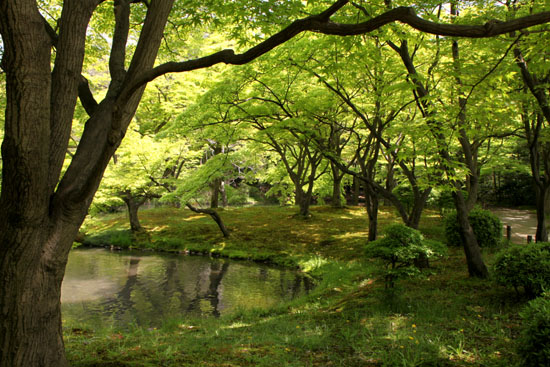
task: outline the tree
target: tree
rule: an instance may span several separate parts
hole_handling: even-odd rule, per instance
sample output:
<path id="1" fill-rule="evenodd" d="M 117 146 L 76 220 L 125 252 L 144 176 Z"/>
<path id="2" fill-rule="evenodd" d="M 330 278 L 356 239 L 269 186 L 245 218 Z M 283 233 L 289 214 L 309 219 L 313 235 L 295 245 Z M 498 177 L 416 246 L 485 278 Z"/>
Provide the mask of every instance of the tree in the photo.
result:
<path id="1" fill-rule="evenodd" d="M 134 1 L 116 0 L 112 3 L 104 3 L 100 0 L 65 0 L 56 7 L 62 11 L 55 28 L 44 21 L 35 0 L 0 0 L 0 32 L 3 42 L 2 68 L 6 74 L 6 96 L 5 126 L 2 148 L 2 186 L 0 200 L 0 279 L 4 280 L 3 291 L 0 295 L 0 366 L 67 366 L 63 345 L 60 306 L 60 289 L 70 248 L 98 187 L 105 169 L 119 145 L 136 110 L 147 82 L 169 72 L 182 72 L 211 66 L 218 63 L 239 64 L 247 63 L 307 29 L 329 34 L 348 35 L 369 32 L 391 22 L 402 21 L 422 31 L 455 36 L 488 37 L 550 21 L 550 12 L 537 13 L 519 19 L 476 26 L 460 26 L 432 23 L 417 16 L 412 8 L 398 8 L 360 23 L 345 25 L 331 22 L 330 18 L 349 1 L 338 0 L 325 11 L 291 23 L 282 30 L 242 54 L 227 50 L 183 62 L 170 62 L 154 66 L 167 21 L 174 4 L 173 0 Z M 101 21 L 111 16 L 106 12 L 113 5 L 114 19 L 104 23 L 112 26 L 109 61 L 110 82 L 106 95 L 100 102 L 96 101 L 82 76 L 82 71 L 89 25 L 95 12 Z M 89 116 L 75 153 L 66 170 L 62 172 L 68 145 L 76 102 L 78 97 Z M 177 7 L 172 12 L 180 19 L 195 19 L 192 14 L 211 13 L 202 3 L 186 2 L 189 8 Z M 250 15 L 248 19 L 270 24 L 264 8 Z M 295 1 L 294 7 L 282 6 L 281 23 L 288 24 L 288 9 L 296 11 L 303 2 Z M 239 9 L 251 10 L 247 1 L 230 2 Z M 266 1 L 264 5 L 273 7 L 273 13 L 277 14 L 279 1 Z"/>
<path id="2" fill-rule="evenodd" d="M 167 139 L 154 139 L 146 135 L 142 136 L 133 130 L 129 130 L 123 143 L 113 158 L 105 173 L 103 180 L 94 199 L 94 206 L 117 205 L 121 201 L 127 206 L 131 232 L 140 232 L 144 230 L 140 223 L 138 216 L 138 211 L 141 206 L 151 199 L 159 199 L 165 192 L 170 191 L 174 180 L 177 180 L 183 171 L 185 163 L 196 154 L 188 151 L 184 141 L 172 142 Z"/>
<path id="3" fill-rule="evenodd" d="M 523 110 L 521 114 L 524 130 L 524 134 L 529 154 L 529 159 L 536 200 L 537 225 L 536 236 L 536 242 L 547 242 L 549 237 L 546 225 L 546 218 L 545 207 L 550 195 L 550 143 L 546 132 L 550 123 L 550 91 L 548 87 L 550 80 L 549 58 L 543 46 L 548 40 L 548 36 L 544 34 L 529 36 L 516 44 L 513 51 L 515 63 L 519 69 L 524 91 L 528 91 L 532 98 L 522 101 Z M 519 6 L 508 2 L 507 6 L 511 12 L 519 11 Z"/>

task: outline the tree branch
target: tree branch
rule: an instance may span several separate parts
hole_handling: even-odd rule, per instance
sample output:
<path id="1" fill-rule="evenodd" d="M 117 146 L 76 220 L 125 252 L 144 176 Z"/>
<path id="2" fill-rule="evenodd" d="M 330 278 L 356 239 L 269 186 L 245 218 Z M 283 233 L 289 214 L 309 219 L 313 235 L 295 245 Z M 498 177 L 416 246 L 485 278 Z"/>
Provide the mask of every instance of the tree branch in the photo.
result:
<path id="1" fill-rule="evenodd" d="M 226 49 L 207 56 L 182 62 L 169 62 L 158 66 L 139 75 L 134 81 L 133 85 L 126 90 L 126 94 L 130 95 L 141 86 L 164 74 L 174 72 L 182 72 L 205 68 L 220 63 L 236 65 L 246 64 L 305 31 L 312 31 L 329 35 L 349 36 L 369 33 L 389 23 L 402 22 L 422 32 L 446 36 L 477 38 L 491 37 L 545 23 L 550 21 L 550 12 L 543 12 L 508 21 L 491 20 L 482 25 L 461 25 L 436 23 L 420 18 L 412 7 L 399 7 L 386 12 L 365 22 L 357 24 L 343 24 L 330 22 L 329 18 L 336 12 L 349 2 L 346 0 L 339 0 L 332 6 L 320 14 L 297 20 L 281 31 L 241 54 L 237 54 L 231 49 Z"/>
<path id="2" fill-rule="evenodd" d="M 215 210 L 211 209 L 203 209 L 197 208 L 190 204 L 191 203 L 186 203 L 186 207 L 190 209 L 192 211 L 196 213 L 203 214 L 207 214 L 211 216 L 212 218 L 217 224 L 219 228 L 222 232 L 224 237 L 229 237 L 230 235 L 229 231 L 228 231 L 223 222 L 223 221 L 220 216 Z"/>

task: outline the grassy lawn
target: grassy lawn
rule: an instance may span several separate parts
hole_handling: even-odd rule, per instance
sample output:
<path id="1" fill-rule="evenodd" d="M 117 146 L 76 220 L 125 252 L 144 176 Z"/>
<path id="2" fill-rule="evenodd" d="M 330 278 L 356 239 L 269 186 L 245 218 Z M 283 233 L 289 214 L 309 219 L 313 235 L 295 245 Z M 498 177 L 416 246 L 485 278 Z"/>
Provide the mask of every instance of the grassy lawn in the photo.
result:
<path id="1" fill-rule="evenodd" d="M 270 207 L 225 209 L 220 213 L 232 232 L 230 239 L 224 239 L 212 219 L 182 209 L 166 208 L 141 211 L 141 219 L 148 232 L 135 239 L 132 245 L 177 251 L 213 253 L 231 257 L 270 261 L 300 267 L 318 280 L 318 286 L 306 296 L 274 309 L 245 311 L 217 318 L 169 320 L 159 329 L 134 328 L 124 331 L 107 327 L 100 330 L 81 325 L 64 325 L 68 357 L 74 366 L 511 366 L 516 365 L 515 340 L 519 326 L 518 311 L 525 302 L 512 291 L 495 285 L 492 280 L 469 279 L 462 249 L 450 249 L 448 256 L 435 262 L 423 278 L 401 280 L 395 290 L 387 291 L 379 278 L 380 264 L 363 256 L 367 226 L 364 208 L 333 209 L 326 207 L 313 207 L 313 218 L 306 220 L 293 217 L 296 208 Z M 129 227 L 125 213 L 88 219 L 84 227 L 89 242 L 99 244 L 113 239 L 123 246 L 129 245 L 131 237 L 125 229 Z M 420 228 L 426 237 L 442 240 L 441 220 L 436 213 L 427 211 Z M 399 220 L 392 211 L 383 209 L 380 216 L 380 228 Z M 490 265 L 493 253 L 485 252 L 485 259 Z"/>

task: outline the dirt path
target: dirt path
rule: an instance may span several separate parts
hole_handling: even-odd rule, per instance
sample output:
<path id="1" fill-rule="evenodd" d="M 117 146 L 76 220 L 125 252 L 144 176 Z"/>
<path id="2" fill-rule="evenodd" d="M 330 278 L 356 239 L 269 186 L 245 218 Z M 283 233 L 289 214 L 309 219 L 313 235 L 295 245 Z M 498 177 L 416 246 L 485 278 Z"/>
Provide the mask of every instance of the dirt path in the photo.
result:
<path id="1" fill-rule="evenodd" d="M 526 243 L 528 234 L 532 236 L 534 241 L 537 225 L 536 214 L 534 210 L 525 210 L 501 208 L 494 208 L 490 211 L 499 217 L 503 225 L 503 235 L 506 236 L 506 226 L 509 225 L 512 227 L 512 232 L 511 241 L 514 243 Z"/>

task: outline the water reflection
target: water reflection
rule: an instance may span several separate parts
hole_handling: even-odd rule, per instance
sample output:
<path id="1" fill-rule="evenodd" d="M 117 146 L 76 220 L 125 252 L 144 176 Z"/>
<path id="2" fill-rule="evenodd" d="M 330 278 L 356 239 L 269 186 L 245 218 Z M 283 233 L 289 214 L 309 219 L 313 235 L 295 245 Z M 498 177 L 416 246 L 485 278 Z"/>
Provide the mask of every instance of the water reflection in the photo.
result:
<path id="1" fill-rule="evenodd" d="M 87 322 L 95 322 L 120 326 L 135 324 L 147 326 L 158 326 L 165 320 L 185 315 L 202 316 L 218 316 L 226 312 L 256 307 L 268 307 L 293 298 L 310 289 L 312 285 L 309 280 L 293 271 L 247 262 L 201 257 L 129 252 L 112 252 L 101 249 L 78 249 L 71 252 L 62 289 L 62 304 L 63 318 L 68 321 Z"/>

